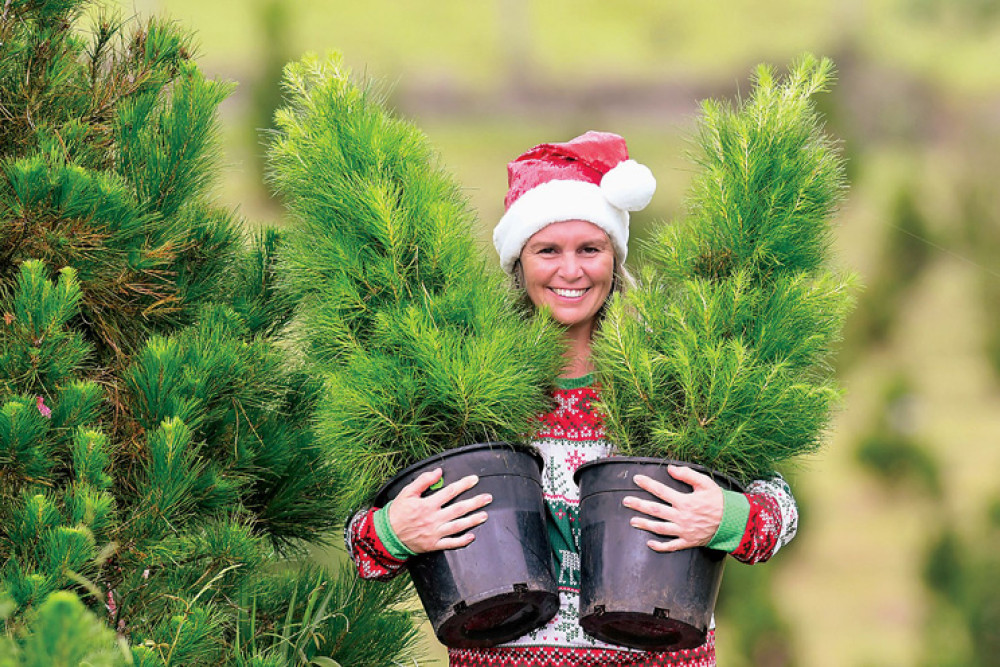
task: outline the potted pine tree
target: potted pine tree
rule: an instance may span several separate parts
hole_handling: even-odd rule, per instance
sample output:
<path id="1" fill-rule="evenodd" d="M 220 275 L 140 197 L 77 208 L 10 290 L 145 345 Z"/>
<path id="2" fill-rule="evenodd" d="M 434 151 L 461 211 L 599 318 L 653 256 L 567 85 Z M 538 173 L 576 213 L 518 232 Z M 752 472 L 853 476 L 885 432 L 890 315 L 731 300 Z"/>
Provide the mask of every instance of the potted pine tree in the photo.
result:
<path id="1" fill-rule="evenodd" d="M 842 165 L 810 99 L 832 81 L 832 62 L 804 56 L 781 81 L 769 67 L 758 67 L 751 96 L 734 107 L 713 100 L 703 103 L 696 160 L 701 169 L 693 181 L 688 215 L 677 225 L 661 226 L 645 248 L 647 260 L 635 287 L 612 303 L 593 347 L 608 435 L 622 455 L 582 466 L 575 476 L 581 488 L 581 626 L 599 638 L 641 648 L 683 648 L 703 643 L 721 580 L 724 553 L 704 548 L 657 554 L 645 545 L 648 535 L 629 526 L 630 511 L 621 506 L 623 495 L 653 498 L 635 486 L 631 478 L 640 472 L 683 492 L 691 489 L 667 474 L 666 465 L 676 461 L 711 473 L 722 487 L 736 490 L 749 481 L 768 476 L 787 460 L 816 451 L 839 393 L 832 376 L 831 355 L 851 303 L 849 277 L 830 269 L 831 221 L 845 186 Z"/>
<path id="2" fill-rule="evenodd" d="M 382 507 L 421 471 L 443 468 L 445 484 L 474 472 L 480 484 L 453 502 L 487 491 L 493 495 L 488 522 L 473 529 L 476 539 L 464 548 L 421 554 L 410 559 L 407 568 L 439 639 L 448 646 L 485 646 L 509 640 L 547 621 L 558 609 L 558 597 L 547 543 L 537 453 L 523 446 L 533 417 L 544 410 L 561 367 L 562 342 L 554 325 L 544 317 L 524 314 L 473 242 L 473 215 L 456 182 L 441 168 L 421 131 L 387 112 L 381 95 L 369 84 L 355 85 L 337 57 L 324 61 L 310 57 L 286 69 L 287 106 L 277 113 L 278 131 L 270 151 L 273 177 L 293 213 L 285 267 L 300 307 L 298 326 L 305 351 L 325 372 L 326 389 L 319 414 L 319 432 L 344 483 L 330 489 L 343 508 Z"/>

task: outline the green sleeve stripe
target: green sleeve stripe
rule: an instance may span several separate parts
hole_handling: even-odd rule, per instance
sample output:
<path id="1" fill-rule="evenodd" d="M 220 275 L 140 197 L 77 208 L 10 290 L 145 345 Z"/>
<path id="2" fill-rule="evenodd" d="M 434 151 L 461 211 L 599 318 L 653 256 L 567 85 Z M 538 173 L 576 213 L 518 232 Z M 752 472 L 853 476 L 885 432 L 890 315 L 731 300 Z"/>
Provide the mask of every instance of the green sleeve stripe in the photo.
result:
<path id="1" fill-rule="evenodd" d="M 593 373 L 589 373 L 579 377 L 569 378 L 556 378 L 556 384 L 557 388 L 566 390 L 571 389 L 575 389 L 585 387 L 592 385 L 594 380 Z"/>
<path id="2" fill-rule="evenodd" d="M 375 530 L 377 535 L 390 555 L 397 560 L 405 560 L 417 554 L 411 550 L 397 537 L 390 524 L 388 518 L 388 511 L 391 501 L 382 508 L 376 511 L 373 518 Z"/>
<path id="3" fill-rule="evenodd" d="M 723 497 L 724 501 L 723 516 L 715 535 L 707 546 L 713 549 L 724 551 L 728 553 L 734 551 L 739 545 L 745 532 L 750 510 L 749 501 L 744 494 L 723 489 Z"/>

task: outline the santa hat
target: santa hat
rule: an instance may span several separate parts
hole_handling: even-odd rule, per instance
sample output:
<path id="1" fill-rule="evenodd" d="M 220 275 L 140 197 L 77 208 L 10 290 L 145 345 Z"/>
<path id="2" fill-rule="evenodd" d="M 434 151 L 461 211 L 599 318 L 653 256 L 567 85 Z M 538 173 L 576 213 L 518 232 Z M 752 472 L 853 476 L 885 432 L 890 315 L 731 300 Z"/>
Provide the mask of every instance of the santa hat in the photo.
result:
<path id="1" fill-rule="evenodd" d="M 620 263 L 626 259 L 629 222 L 629 212 L 644 209 L 651 199 L 656 187 L 655 179 L 648 168 L 630 159 L 624 139 L 616 134 L 590 131 L 566 143 L 538 145 L 508 164 L 509 189 L 505 201 L 506 212 L 494 229 L 493 239 L 504 271 L 510 272 L 529 238 L 547 225 L 566 220 L 584 220 L 595 224 L 608 234 Z"/>

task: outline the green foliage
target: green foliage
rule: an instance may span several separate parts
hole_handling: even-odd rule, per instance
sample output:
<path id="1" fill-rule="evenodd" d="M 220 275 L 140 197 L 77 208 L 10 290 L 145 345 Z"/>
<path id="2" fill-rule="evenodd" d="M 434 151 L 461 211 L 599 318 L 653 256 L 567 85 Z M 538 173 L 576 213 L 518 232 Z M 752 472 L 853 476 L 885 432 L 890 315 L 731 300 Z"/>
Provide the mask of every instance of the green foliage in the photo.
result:
<path id="1" fill-rule="evenodd" d="M 439 167 L 424 136 L 410 124 L 391 116 L 373 87 L 355 85 L 336 57 L 324 62 L 311 57 L 286 69 L 287 106 L 277 114 L 278 133 L 270 151 L 274 182 L 287 199 L 294 219 L 285 256 L 290 285 L 301 302 L 301 335 L 310 358 L 325 368 L 327 385 L 318 414 L 320 436 L 329 446 L 344 482 L 338 490 L 344 513 L 370 501 L 378 487 L 403 467 L 442 450 L 477 442 L 523 439 L 531 418 L 546 407 L 550 390 L 562 365 L 559 330 L 543 315 L 533 317 L 521 312 L 498 272 L 492 272 L 475 247 L 471 230 L 472 214 L 457 184 Z"/>
<path id="2" fill-rule="evenodd" d="M 102 362 L 130 353 L 148 334 L 189 321 L 202 304 L 234 280 L 229 270 L 243 240 L 236 219 L 207 201 L 207 187 L 217 172 L 216 109 L 230 87 L 204 79 L 190 59 L 189 37 L 171 23 L 153 20 L 126 33 L 125 22 L 105 13 L 96 18 L 93 41 L 85 44 L 71 28 L 84 2 L 15 3 L 7 9 L 0 39 L 0 94 L 6 120 L 0 136 L 0 280 L 6 282 L 24 260 L 41 260 L 51 272 L 72 265 L 82 290 L 80 331 Z"/>
<path id="3" fill-rule="evenodd" d="M 723 279 L 742 269 L 764 279 L 773 273 L 811 272 L 823 267 L 833 235 L 829 218 L 841 198 L 844 187 L 841 163 L 830 140 L 824 134 L 810 97 L 826 90 L 833 77 L 833 61 L 806 56 L 792 66 L 785 80 L 778 80 L 771 67 L 758 66 L 751 96 L 734 108 L 724 101 L 703 101 L 697 141 L 698 151 L 691 158 L 701 168 L 692 181 L 688 214 L 680 224 L 661 226 L 647 252 L 667 279 L 682 280 L 692 277 Z"/>
<path id="4" fill-rule="evenodd" d="M 327 449 L 312 433 L 321 383 L 289 354 L 285 334 L 296 300 L 278 287 L 277 266 L 284 249 L 280 233 L 266 230 L 248 240 L 234 214 L 213 205 L 208 192 L 218 173 L 218 106 L 231 87 L 205 79 L 190 58 L 190 38 L 173 23 L 154 21 L 132 26 L 101 13 L 89 38 L 75 25 L 87 1 L 40 0 L 1 4 L 0 41 L 0 395 L 0 595 L 6 602 L 0 660 L 4 665 L 117 664 L 127 655 L 112 648 L 115 631 L 130 646 L 133 664 L 201 666 L 238 664 L 252 652 L 272 664 L 307 664 L 283 649 L 288 640 L 278 629 L 289 611 L 298 619 L 304 610 L 288 606 L 290 588 L 303 600 L 334 590 L 324 614 L 344 624 L 335 634 L 322 614 L 304 643 L 313 657 L 389 666 L 412 651 L 413 625 L 408 616 L 377 607 L 398 600 L 398 586 L 378 595 L 356 589 L 353 575 L 317 572 L 289 558 L 306 541 L 323 542 L 337 525 L 334 472 Z"/>
<path id="5" fill-rule="evenodd" d="M 846 339 L 852 341 L 852 348 L 840 357 L 842 365 L 859 356 L 865 347 L 885 344 L 892 333 L 899 314 L 914 286 L 931 261 L 931 246 L 928 240 L 930 235 L 928 222 L 918 203 L 924 189 L 913 181 L 900 186 L 895 195 L 889 215 L 889 233 L 876 264 L 878 268 L 859 301 L 858 308 L 849 321 Z"/>
<path id="6" fill-rule="evenodd" d="M 924 556 L 924 580 L 933 595 L 935 613 L 931 614 L 927 623 L 925 664 L 959 665 L 963 664 L 996 665 L 1000 654 L 1000 635 L 997 630 L 1000 619 L 1000 524 L 995 510 L 1000 500 L 995 498 L 992 504 L 994 509 L 984 522 L 980 522 L 974 535 L 970 537 L 960 536 L 954 528 L 955 522 L 946 515 L 941 518 L 942 527 L 936 539 L 931 542 Z"/>
<path id="7" fill-rule="evenodd" d="M 688 215 L 679 223 L 658 229 L 645 250 L 648 261 L 634 288 L 613 300 L 594 347 L 609 435 L 625 453 L 691 461 L 717 469 L 744 482 L 771 473 L 780 462 L 818 449 L 830 410 L 839 398 L 830 367 L 831 355 L 851 303 L 851 279 L 827 269 L 831 233 L 830 221 L 844 189 L 842 165 L 830 140 L 824 136 L 810 97 L 826 88 L 832 77 L 832 62 L 806 57 L 794 65 L 783 81 L 768 68 L 758 68 L 753 94 L 736 108 L 714 101 L 704 103 L 698 139 L 700 172 L 694 177 Z"/>
<path id="8" fill-rule="evenodd" d="M 81 665 L 92 667 L 119 667 L 128 664 L 127 655 L 116 643 L 115 633 L 90 612 L 75 594 L 66 591 L 51 593 L 30 617 L 14 638 L 0 636 L 0 667 L 77 667 Z M 5 615 L 0 608 L 0 618 Z"/>
<path id="9" fill-rule="evenodd" d="M 788 619 L 782 612 L 778 602 L 772 567 L 752 569 L 734 564 L 726 568 L 725 580 L 727 584 L 721 589 L 716 607 L 716 614 L 727 629 L 727 635 L 734 649 L 728 652 L 726 663 L 757 667 L 794 667 L 795 643 Z"/>
<path id="10" fill-rule="evenodd" d="M 134 187 L 140 201 L 169 219 L 185 204 L 202 196 L 216 173 L 217 152 L 205 149 L 215 143 L 218 122 L 214 109 L 229 95 L 231 87 L 215 81 L 206 80 L 192 62 L 181 63 L 168 95 L 166 90 L 151 91 L 132 96 L 120 104 L 115 119 L 115 137 L 118 148 L 116 168 Z M 151 40 L 167 30 L 153 22 L 145 39 Z"/>
<path id="11" fill-rule="evenodd" d="M 321 658 L 335 655 L 336 662 L 344 666 L 357 664 L 390 665 L 399 653 L 399 644 L 412 644 L 417 639 L 416 628 L 408 621 L 409 613 L 398 610 L 409 594 L 404 580 L 400 579 L 377 586 L 365 586 L 357 576 L 350 564 L 344 564 L 336 573 L 309 567 L 293 576 L 274 577 L 269 583 L 273 590 L 257 591 L 247 607 L 256 609 L 258 618 L 268 619 L 272 632 L 280 636 L 280 641 L 264 649 L 252 642 L 246 648 L 246 653 L 259 659 L 277 660 L 277 664 L 305 664 L 327 665 Z M 250 627 L 247 617 L 238 630 L 240 636 L 260 636 L 260 631 Z M 286 600 L 287 607 L 276 606 L 265 610 L 260 605 L 265 599 Z M 356 618 L 372 618 L 373 622 L 360 627 L 352 624 Z"/>
<path id="12" fill-rule="evenodd" d="M 855 451 L 856 459 L 867 469 L 879 477 L 882 482 L 893 488 L 912 487 L 917 491 L 935 498 L 942 497 L 941 473 L 938 464 L 914 434 L 916 418 L 913 391 L 907 379 L 901 376 L 893 379 L 884 391 L 883 401 L 877 412 L 877 418 L 859 442 Z"/>
<path id="13" fill-rule="evenodd" d="M 44 386 L 57 386 L 65 382 L 90 351 L 78 332 L 64 330 L 68 321 L 77 315 L 81 294 L 75 271 L 70 267 L 62 268 L 57 284 L 49 283 L 45 265 L 38 261 L 24 262 L 18 275 L 10 311 L 4 313 L 5 321 L 0 328 L 0 397 L 16 392 L 39 393 Z"/>
<path id="14" fill-rule="evenodd" d="M 281 233 L 277 229 L 265 228 L 256 234 L 253 245 L 238 267 L 241 276 L 231 297 L 231 306 L 241 317 L 252 334 L 267 336 L 276 334 L 290 321 L 296 304 L 286 290 L 280 289 L 277 262 L 282 241 Z"/>

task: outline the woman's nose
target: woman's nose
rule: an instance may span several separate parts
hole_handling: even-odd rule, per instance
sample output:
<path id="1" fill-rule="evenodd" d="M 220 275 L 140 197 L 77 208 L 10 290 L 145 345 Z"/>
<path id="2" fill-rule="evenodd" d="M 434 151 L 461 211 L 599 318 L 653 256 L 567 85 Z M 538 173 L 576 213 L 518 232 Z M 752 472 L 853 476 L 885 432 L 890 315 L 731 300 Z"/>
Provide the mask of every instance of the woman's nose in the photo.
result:
<path id="1" fill-rule="evenodd" d="M 563 278 L 576 278 L 582 275 L 582 266 L 578 259 L 570 253 L 563 256 L 563 260 L 560 266 L 560 273 Z"/>

